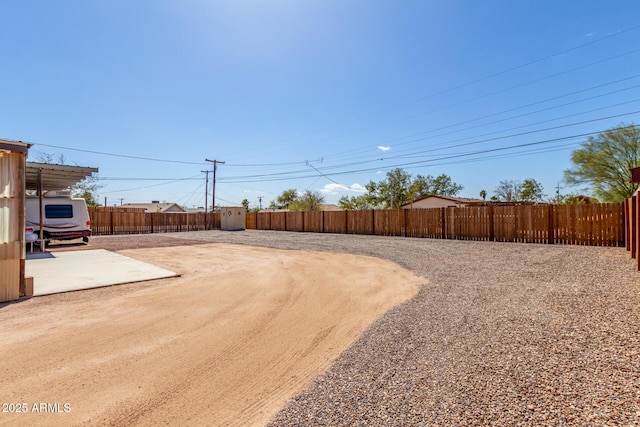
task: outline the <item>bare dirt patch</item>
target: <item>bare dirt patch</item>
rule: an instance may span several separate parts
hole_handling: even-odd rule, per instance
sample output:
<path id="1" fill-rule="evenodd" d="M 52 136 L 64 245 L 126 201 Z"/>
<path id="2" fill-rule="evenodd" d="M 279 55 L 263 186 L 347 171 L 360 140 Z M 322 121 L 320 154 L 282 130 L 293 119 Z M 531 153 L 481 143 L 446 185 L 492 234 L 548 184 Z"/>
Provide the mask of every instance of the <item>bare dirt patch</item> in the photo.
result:
<path id="1" fill-rule="evenodd" d="M 182 277 L 109 289 L 101 289 L 34 299 L 0 308 L 1 375 L 0 394 L 4 403 L 27 403 L 28 413 L 0 413 L 0 424 L 137 424 L 262 425 L 318 375 L 376 319 L 393 306 L 412 297 L 425 280 L 391 262 L 369 257 L 300 251 L 289 251 L 222 244 L 201 245 L 125 250 L 120 253 L 181 273 Z M 33 403 L 58 403 L 58 413 L 33 413 Z"/>

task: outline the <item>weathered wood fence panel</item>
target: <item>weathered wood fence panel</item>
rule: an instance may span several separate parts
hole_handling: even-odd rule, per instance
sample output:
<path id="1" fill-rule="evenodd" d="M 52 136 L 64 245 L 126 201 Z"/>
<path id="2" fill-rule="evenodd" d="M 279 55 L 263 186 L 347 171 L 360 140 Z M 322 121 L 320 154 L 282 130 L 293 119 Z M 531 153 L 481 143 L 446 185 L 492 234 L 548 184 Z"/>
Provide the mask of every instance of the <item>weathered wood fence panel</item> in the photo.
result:
<path id="1" fill-rule="evenodd" d="M 324 211 L 324 232 L 329 233 L 347 233 L 347 211 Z"/>
<path id="2" fill-rule="evenodd" d="M 324 212 L 312 211 L 314 212 L 305 212 L 305 224 L 304 231 L 309 232 L 315 232 L 320 233 L 324 232 L 323 226 L 324 222 Z"/>
<path id="3" fill-rule="evenodd" d="M 255 212 L 247 212 L 246 215 L 246 229 L 256 229 L 257 227 L 257 213 Z"/>
<path id="4" fill-rule="evenodd" d="M 260 230 L 271 230 L 271 213 L 269 212 L 267 213 L 258 213 L 256 217 L 256 228 Z"/>
<path id="5" fill-rule="evenodd" d="M 430 238 L 441 238 L 445 235 L 444 226 L 444 208 L 437 209 L 419 209 L 407 210 L 407 237 Z"/>
<path id="6" fill-rule="evenodd" d="M 271 212 L 270 214 L 271 218 L 270 229 L 277 231 L 287 231 L 286 224 L 287 215 L 286 217 L 287 212 Z"/>
<path id="7" fill-rule="evenodd" d="M 369 235 L 374 234 L 374 229 L 373 212 L 375 211 L 369 210 L 362 210 L 360 211 L 347 211 L 346 217 L 348 233 L 354 234 Z"/>
<path id="8" fill-rule="evenodd" d="M 374 222 L 372 232 L 377 235 L 390 236 L 404 236 L 406 231 L 406 217 L 405 217 L 407 210 L 399 209 L 397 210 L 378 210 L 374 211 L 373 218 Z"/>
<path id="9" fill-rule="evenodd" d="M 220 217 L 219 212 L 204 214 L 206 213 L 147 213 L 144 209 L 138 208 L 103 207 L 93 207 L 88 208 L 91 220 L 92 235 L 141 234 L 167 232 L 193 231 L 220 228 Z"/>
<path id="10" fill-rule="evenodd" d="M 300 232 L 304 231 L 305 212 L 295 211 L 286 212 L 286 231 L 296 231 Z"/>

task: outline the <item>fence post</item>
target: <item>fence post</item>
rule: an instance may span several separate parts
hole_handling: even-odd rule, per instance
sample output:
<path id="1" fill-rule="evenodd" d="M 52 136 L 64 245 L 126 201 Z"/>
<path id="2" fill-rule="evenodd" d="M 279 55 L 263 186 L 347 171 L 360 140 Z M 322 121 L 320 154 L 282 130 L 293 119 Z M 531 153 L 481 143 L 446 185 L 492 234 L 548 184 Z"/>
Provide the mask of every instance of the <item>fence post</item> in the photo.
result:
<path id="1" fill-rule="evenodd" d="M 348 210 L 345 210 L 345 222 L 344 233 L 347 234 L 348 234 Z"/>
<path id="2" fill-rule="evenodd" d="M 408 237 L 408 209 L 403 209 L 401 208 L 403 212 L 404 222 L 404 237 Z"/>
<path id="3" fill-rule="evenodd" d="M 113 221 L 114 223 L 113 214 L 113 210 L 110 210 L 110 235 L 113 235 L 114 233 L 114 228 Z"/>
<path id="4" fill-rule="evenodd" d="M 488 211 L 489 231 L 489 241 L 495 241 L 495 235 L 494 214 L 494 207 L 491 203 L 488 207 Z"/>
<path id="5" fill-rule="evenodd" d="M 640 255 L 639 250 L 640 252 L 640 196 L 635 195 L 632 200 L 636 209 L 635 210 L 635 214 L 633 217 L 633 221 L 635 225 L 635 244 L 637 263 L 637 267 L 640 272 Z"/>
<path id="6" fill-rule="evenodd" d="M 441 237 L 442 239 L 446 239 L 446 208 L 444 207 L 441 208 L 441 225 L 442 223 Z"/>
<path id="7" fill-rule="evenodd" d="M 631 213 L 630 217 L 631 231 L 630 235 L 631 237 L 631 254 L 632 258 L 636 258 L 637 254 L 636 253 L 637 245 L 638 225 L 637 204 L 637 196 L 633 196 L 631 199 Z"/>
<path id="8" fill-rule="evenodd" d="M 623 216 L 624 222 L 624 245 L 628 252 L 631 250 L 631 219 L 629 213 L 631 199 L 625 199 L 624 202 Z"/>
<path id="9" fill-rule="evenodd" d="M 547 243 L 550 244 L 554 244 L 555 242 L 555 233 L 554 214 L 555 210 L 553 204 L 549 204 L 548 207 L 548 239 Z"/>

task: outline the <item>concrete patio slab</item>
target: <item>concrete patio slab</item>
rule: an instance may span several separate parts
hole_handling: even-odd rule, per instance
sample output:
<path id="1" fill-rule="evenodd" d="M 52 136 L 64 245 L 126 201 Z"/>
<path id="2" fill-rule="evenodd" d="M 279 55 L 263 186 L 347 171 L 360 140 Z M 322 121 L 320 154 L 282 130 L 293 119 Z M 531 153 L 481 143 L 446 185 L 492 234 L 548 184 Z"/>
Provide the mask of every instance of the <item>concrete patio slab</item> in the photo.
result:
<path id="1" fill-rule="evenodd" d="M 141 281 L 180 276 L 177 273 L 109 251 L 102 249 L 90 250 L 48 253 L 35 253 L 27 255 L 26 266 L 26 275 L 34 277 L 34 296 L 79 290 Z"/>

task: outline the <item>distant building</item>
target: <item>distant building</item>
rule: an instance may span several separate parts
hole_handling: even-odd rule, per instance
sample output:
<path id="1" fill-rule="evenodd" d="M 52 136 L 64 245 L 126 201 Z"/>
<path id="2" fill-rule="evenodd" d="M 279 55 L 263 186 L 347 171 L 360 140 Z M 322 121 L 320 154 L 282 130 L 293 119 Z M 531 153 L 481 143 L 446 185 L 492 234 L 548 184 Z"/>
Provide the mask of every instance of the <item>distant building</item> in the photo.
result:
<path id="1" fill-rule="evenodd" d="M 340 211 L 345 210 L 340 207 L 340 206 L 333 204 L 321 204 L 320 206 L 322 211 Z"/>
<path id="2" fill-rule="evenodd" d="M 205 208 L 203 207 L 199 207 L 195 208 L 189 208 L 185 209 L 185 212 L 188 213 L 205 213 Z M 209 212 L 211 212 L 210 209 Z"/>
<path id="3" fill-rule="evenodd" d="M 144 208 L 145 212 L 154 213 L 182 213 L 186 211 L 176 203 L 166 203 L 154 202 L 152 203 L 127 203 L 121 206 L 131 208 Z"/>
<path id="4" fill-rule="evenodd" d="M 411 203 L 402 205 L 402 209 L 424 209 L 431 208 L 452 207 L 456 207 L 479 206 L 488 204 L 488 202 L 482 199 L 436 196 L 429 196 L 416 200 Z"/>
<path id="5" fill-rule="evenodd" d="M 345 209 L 343 209 L 337 205 L 333 204 L 320 204 L 320 211 L 341 211 Z M 259 211 L 260 212 L 290 212 L 290 210 L 288 209 L 266 208 Z"/>

